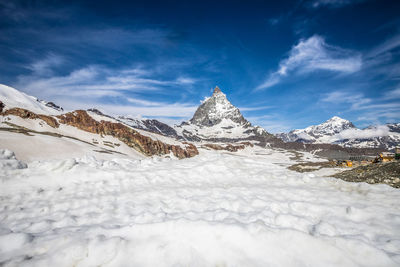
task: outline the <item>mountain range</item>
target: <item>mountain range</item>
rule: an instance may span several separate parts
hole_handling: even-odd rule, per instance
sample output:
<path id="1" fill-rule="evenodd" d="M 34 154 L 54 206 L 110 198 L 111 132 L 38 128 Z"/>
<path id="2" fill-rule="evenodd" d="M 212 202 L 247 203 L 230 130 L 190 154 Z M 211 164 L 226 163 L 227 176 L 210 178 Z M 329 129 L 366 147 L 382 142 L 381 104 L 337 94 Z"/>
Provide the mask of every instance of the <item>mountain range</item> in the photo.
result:
<path id="1" fill-rule="evenodd" d="M 304 150 L 326 156 L 336 155 L 340 153 L 348 155 L 353 153 L 364 154 L 375 154 L 380 149 L 392 149 L 399 145 L 400 137 L 399 124 L 390 124 L 383 126 L 366 128 L 362 130 L 358 129 L 350 122 L 335 116 L 322 124 L 308 127 L 304 129 L 274 135 L 259 126 L 255 126 L 245 119 L 238 108 L 231 104 L 224 93 L 217 86 L 214 90 L 213 94 L 202 102 L 191 119 L 178 125 L 171 126 L 154 119 L 140 119 L 127 116 L 110 116 L 95 108 L 87 110 L 77 110 L 66 113 L 63 108 L 54 103 L 37 99 L 6 85 L 0 85 L 0 134 L 6 135 L 0 145 L 10 145 L 5 139 L 16 138 L 15 133 L 21 133 L 27 136 L 35 136 L 35 138 L 27 138 L 17 141 L 28 144 L 23 149 L 39 149 L 47 146 L 51 139 L 53 144 L 59 143 L 66 151 L 79 144 L 75 151 L 84 151 L 89 150 L 95 154 L 106 154 L 141 155 L 145 156 L 172 154 L 179 158 L 191 157 L 198 154 L 197 148 L 235 150 L 242 149 L 248 145 L 257 145 L 292 150 Z M 17 151 L 22 147 L 14 145 L 11 150 Z M 30 154 L 24 150 L 24 155 Z"/>
<path id="2" fill-rule="evenodd" d="M 337 116 L 335 116 L 330 119 L 318 125 L 313 125 L 306 128 L 293 130 L 287 133 L 280 133 L 275 135 L 286 142 L 297 142 L 313 144 L 337 144 L 344 147 L 363 148 L 379 148 L 391 150 L 399 146 L 400 142 L 400 123 L 393 123 L 375 126 L 369 126 L 363 129 L 359 129 L 351 122 Z"/>

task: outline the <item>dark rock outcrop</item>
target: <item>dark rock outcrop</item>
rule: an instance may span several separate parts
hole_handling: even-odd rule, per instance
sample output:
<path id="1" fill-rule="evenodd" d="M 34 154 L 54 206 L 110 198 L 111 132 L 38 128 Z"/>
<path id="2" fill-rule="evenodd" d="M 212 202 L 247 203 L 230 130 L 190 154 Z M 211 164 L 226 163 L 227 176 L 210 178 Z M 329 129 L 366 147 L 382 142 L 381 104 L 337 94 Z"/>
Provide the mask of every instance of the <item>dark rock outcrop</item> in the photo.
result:
<path id="1" fill-rule="evenodd" d="M 5 106 L 5 104 L 4 103 L 0 101 L 0 114 L 2 112 Z"/>
<path id="2" fill-rule="evenodd" d="M 60 111 L 64 111 L 64 109 L 60 106 L 59 106 L 52 102 L 47 102 L 45 105 L 48 107 L 50 107 L 56 110 Z"/>
<path id="3" fill-rule="evenodd" d="M 360 166 L 356 168 L 338 173 L 331 176 L 347 181 L 352 182 L 365 182 L 371 184 L 382 183 L 387 184 L 391 186 L 396 188 L 400 188 L 400 161 L 394 161 L 396 162 L 370 164 L 366 166 Z"/>

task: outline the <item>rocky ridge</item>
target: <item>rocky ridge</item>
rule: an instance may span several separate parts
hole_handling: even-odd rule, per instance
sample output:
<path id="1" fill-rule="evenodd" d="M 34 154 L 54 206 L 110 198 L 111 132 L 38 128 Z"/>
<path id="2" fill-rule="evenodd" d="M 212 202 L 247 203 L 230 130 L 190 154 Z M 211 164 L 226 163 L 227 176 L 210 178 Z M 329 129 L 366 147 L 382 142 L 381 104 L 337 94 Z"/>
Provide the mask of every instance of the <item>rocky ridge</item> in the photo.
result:
<path id="1" fill-rule="evenodd" d="M 171 153 L 175 156 L 181 159 L 184 158 L 192 157 L 198 154 L 197 148 L 192 144 L 187 143 L 182 147 L 178 145 L 173 145 L 167 144 L 158 140 L 154 140 L 147 136 L 143 135 L 126 125 L 103 120 L 99 122 L 94 119 L 84 110 L 79 110 L 55 116 L 41 114 L 37 114 L 26 109 L 13 107 L 9 109 L 4 110 L 5 105 L 2 102 L 0 114 L 2 116 L 7 116 L 11 115 L 20 117 L 24 119 L 37 119 L 42 120 L 52 128 L 59 128 L 61 124 L 69 125 L 84 131 L 101 135 L 109 135 L 114 137 L 136 150 L 148 156 L 157 155 L 163 155 Z"/>
<path id="2" fill-rule="evenodd" d="M 124 143 L 148 156 L 168 154 L 171 152 L 178 158 L 183 158 L 192 157 L 198 154 L 197 148 L 192 144 L 187 143 L 185 148 L 175 145 L 166 144 L 158 140 L 154 140 L 147 136 L 143 135 L 129 127 L 121 123 L 116 123 L 103 120 L 99 122 L 95 120 L 83 110 L 76 110 L 76 111 L 67 113 L 57 116 L 60 123 L 69 125 L 85 131 L 102 135 L 109 135 L 117 138 Z"/>

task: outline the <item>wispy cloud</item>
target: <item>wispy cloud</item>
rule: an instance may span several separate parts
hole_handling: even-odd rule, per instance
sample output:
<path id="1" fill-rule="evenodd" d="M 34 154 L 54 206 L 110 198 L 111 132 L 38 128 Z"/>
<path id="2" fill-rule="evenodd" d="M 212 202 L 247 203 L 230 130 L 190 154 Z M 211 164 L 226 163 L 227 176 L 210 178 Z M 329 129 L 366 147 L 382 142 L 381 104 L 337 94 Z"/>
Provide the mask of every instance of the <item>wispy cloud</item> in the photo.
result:
<path id="1" fill-rule="evenodd" d="M 13 86 L 30 94 L 48 100 L 55 101 L 68 110 L 97 107 L 113 115 L 140 115 L 146 117 L 155 117 L 169 119 L 170 117 L 186 119 L 192 115 L 196 108 L 197 104 L 173 102 L 172 103 L 147 100 L 155 94 L 163 95 L 172 88 L 181 88 L 193 85 L 198 80 L 187 76 L 179 76 L 174 79 L 164 79 L 158 78 L 158 74 L 150 69 L 145 69 L 141 67 L 121 69 L 111 69 L 103 66 L 95 65 L 90 65 L 70 72 L 64 75 L 55 75 L 53 71 L 53 67 L 57 67 L 63 62 L 62 58 L 54 55 L 50 55 L 44 59 L 33 63 L 29 67 L 31 74 L 19 76 L 17 81 Z"/>
<path id="2" fill-rule="evenodd" d="M 316 0 L 312 1 L 310 6 L 314 8 L 326 7 L 335 8 L 341 7 L 357 3 L 367 1 L 365 0 Z"/>
<path id="3" fill-rule="evenodd" d="M 100 66 L 89 66 L 73 71 L 66 75 L 62 76 L 42 77 L 43 72 L 51 72 L 51 69 L 46 68 L 50 65 L 47 60 L 32 64 L 33 68 L 33 74 L 20 76 L 15 86 L 33 94 L 39 94 L 45 91 L 50 96 L 55 94 L 60 95 L 76 96 L 89 95 L 102 95 L 103 91 L 109 92 L 114 90 L 116 95 L 123 91 L 135 92 L 150 91 L 157 91 L 166 86 L 178 86 L 182 85 L 193 84 L 195 80 L 187 77 L 185 78 L 179 77 L 174 80 L 164 80 L 153 78 L 149 78 L 150 71 L 144 71 L 140 69 L 136 70 L 132 69 L 126 70 L 115 70 Z"/>
<path id="4" fill-rule="evenodd" d="M 389 121 L 397 120 L 400 116 L 400 106 L 397 100 L 400 98 L 400 90 L 396 89 L 388 92 L 379 97 L 369 98 L 362 93 L 349 91 L 335 91 L 322 95 L 320 100 L 322 104 L 328 103 L 337 106 L 341 106 L 341 109 L 347 110 L 351 112 L 357 112 L 358 116 L 356 121 L 367 121 L 377 123 L 382 119 L 385 121 L 391 120 Z"/>
<path id="5" fill-rule="evenodd" d="M 385 100 L 400 99 L 400 86 L 399 88 L 389 91 L 386 92 L 383 97 Z"/>
<path id="6" fill-rule="evenodd" d="M 396 34 L 379 45 L 373 49 L 368 53 L 367 57 L 376 57 L 380 55 L 400 47 L 400 34 Z"/>
<path id="7" fill-rule="evenodd" d="M 293 47 L 289 53 L 288 57 L 280 62 L 278 70 L 270 74 L 267 80 L 257 87 L 256 90 L 262 90 L 273 86 L 279 83 L 285 77 L 291 74 L 298 74 L 302 75 L 317 71 L 327 71 L 343 73 L 352 73 L 360 70 L 362 64 L 361 55 L 353 51 L 334 46 L 327 44 L 321 36 L 316 35 L 304 40 L 300 40 L 298 44 Z"/>
<path id="8" fill-rule="evenodd" d="M 347 103 L 351 105 L 351 109 L 359 109 L 369 103 L 371 103 L 371 99 L 367 98 L 361 93 L 356 93 L 348 91 L 335 91 L 324 95 L 321 100 L 323 102 L 331 103 L 336 104 Z"/>
<path id="9" fill-rule="evenodd" d="M 59 66 L 63 63 L 64 63 L 64 58 L 61 57 L 61 56 L 50 53 L 43 59 L 38 60 L 27 66 L 28 69 L 32 71 L 34 75 L 41 76 L 48 76 L 53 74 L 53 68 Z"/>

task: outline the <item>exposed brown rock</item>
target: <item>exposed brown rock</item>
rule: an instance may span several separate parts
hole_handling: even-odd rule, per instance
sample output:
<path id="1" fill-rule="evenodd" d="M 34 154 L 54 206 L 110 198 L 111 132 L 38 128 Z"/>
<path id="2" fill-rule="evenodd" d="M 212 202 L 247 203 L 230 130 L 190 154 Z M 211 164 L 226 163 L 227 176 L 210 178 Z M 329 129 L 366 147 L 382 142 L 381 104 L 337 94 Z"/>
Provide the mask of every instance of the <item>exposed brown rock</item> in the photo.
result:
<path id="1" fill-rule="evenodd" d="M 4 111 L 5 112 L 0 111 L 1 115 L 5 116 L 10 115 L 18 116 L 22 118 L 31 119 L 40 119 L 44 121 L 50 126 L 54 128 L 58 128 L 59 124 L 55 118 L 53 117 L 41 114 L 37 114 L 25 109 L 19 108 L 11 108 L 11 109 Z"/>
<path id="2" fill-rule="evenodd" d="M 76 110 L 78 111 L 71 112 L 58 116 L 60 123 L 70 125 L 82 130 L 93 133 L 104 135 L 110 135 L 117 138 L 121 141 L 148 156 L 168 154 L 171 152 L 177 157 L 181 159 L 183 158 L 192 157 L 198 154 L 197 148 L 192 144 L 187 144 L 185 148 L 175 145 L 166 144 L 160 141 L 151 139 L 150 137 L 145 136 L 121 123 L 116 123 L 108 121 L 103 121 L 98 122 L 88 115 L 86 111 L 82 110 Z"/>

